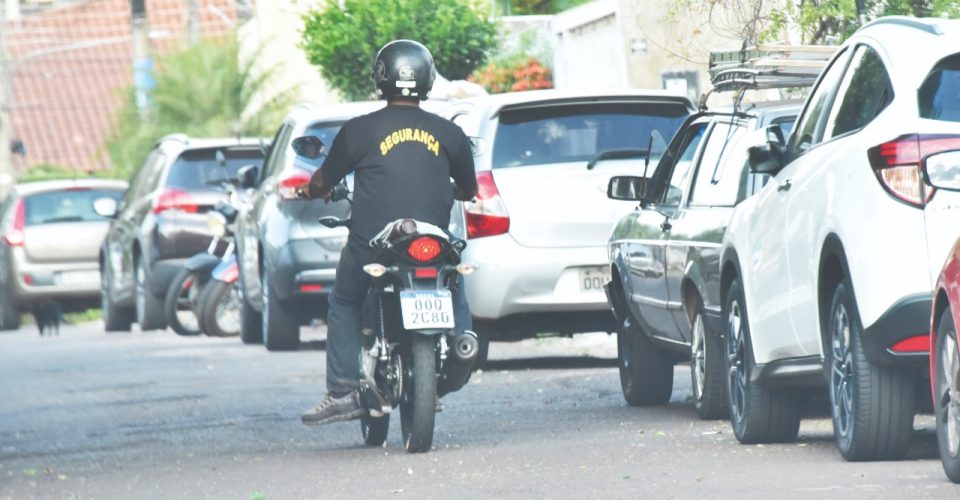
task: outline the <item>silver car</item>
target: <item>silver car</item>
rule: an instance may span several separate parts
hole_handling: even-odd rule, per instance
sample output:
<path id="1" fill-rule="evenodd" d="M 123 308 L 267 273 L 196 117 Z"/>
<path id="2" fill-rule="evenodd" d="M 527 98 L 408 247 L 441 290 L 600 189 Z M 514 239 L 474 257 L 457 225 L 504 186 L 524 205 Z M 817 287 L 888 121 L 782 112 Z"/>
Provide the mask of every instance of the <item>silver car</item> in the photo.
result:
<path id="1" fill-rule="evenodd" d="M 115 206 L 127 188 L 127 182 L 101 179 L 81 179 L 36 182 L 17 185 L 0 208 L 0 329 L 19 329 L 21 312 L 29 311 L 32 306 L 52 301 L 59 303 L 63 311 L 81 310 L 100 304 L 100 275 L 98 263 L 98 252 L 111 220 L 98 214 Z"/>
<path id="2" fill-rule="evenodd" d="M 481 360 L 485 355 L 489 340 L 517 340 L 543 333 L 570 334 L 597 331 L 615 331 L 615 324 L 602 288 L 610 275 L 605 246 L 615 222 L 637 204 L 606 198 L 607 181 L 614 175 L 643 175 L 650 144 L 665 145 L 694 108 L 688 98 L 657 90 L 631 90 L 571 93 L 554 90 L 501 94 L 467 100 L 453 106 L 446 114 L 475 139 L 477 176 L 480 189 L 476 203 L 464 204 L 468 243 L 462 259 L 479 264 L 479 269 L 466 278 L 466 292 L 481 343 Z M 657 162 L 653 157 L 648 171 L 652 172 Z"/>

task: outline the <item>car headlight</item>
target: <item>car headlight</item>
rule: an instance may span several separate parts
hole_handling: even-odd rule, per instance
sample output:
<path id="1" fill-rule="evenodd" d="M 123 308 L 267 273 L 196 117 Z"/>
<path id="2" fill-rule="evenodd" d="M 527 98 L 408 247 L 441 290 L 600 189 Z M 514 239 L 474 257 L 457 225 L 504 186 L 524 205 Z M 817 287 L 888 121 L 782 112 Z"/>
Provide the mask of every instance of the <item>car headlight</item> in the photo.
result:
<path id="1" fill-rule="evenodd" d="M 227 229 L 227 222 L 224 215 L 216 211 L 208 212 L 207 220 L 208 226 L 213 236 L 220 238 L 226 235 Z"/>

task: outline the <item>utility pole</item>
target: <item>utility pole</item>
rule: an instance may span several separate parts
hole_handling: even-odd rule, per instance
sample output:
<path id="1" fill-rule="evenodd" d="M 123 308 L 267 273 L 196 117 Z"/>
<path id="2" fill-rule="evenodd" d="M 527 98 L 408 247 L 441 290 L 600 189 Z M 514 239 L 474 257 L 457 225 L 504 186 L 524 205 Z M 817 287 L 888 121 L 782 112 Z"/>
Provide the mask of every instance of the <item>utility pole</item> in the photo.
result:
<path id="1" fill-rule="evenodd" d="M 188 19 L 187 24 L 188 42 L 189 46 L 195 46 L 199 43 L 201 31 L 200 22 L 200 17 L 199 0 L 186 0 Z"/>
<path id="2" fill-rule="evenodd" d="M 146 10 L 146 0 L 130 0 L 132 17 L 132 35 L 134 82 L 136 103 L 142 119 L 146 118 L 149 112 L 150 104 L 150 94 L 155 84 L 153 77 L 153 61 L 151 55 L 149 35 L 149 29 Z"/>
<path id="3" fill-rule="evenodd" d="M 14 176 L 11 147 L 11 133 L 12 123 L 10 118 L 11 102 L 11 70 L 6 49 L 5 30 L 2 24 L 18 20 L 20 15 L 19 0 L 3 0 L 3 14 L 0 18 L 0 201 L 4 200 L 15 182 Z"/>

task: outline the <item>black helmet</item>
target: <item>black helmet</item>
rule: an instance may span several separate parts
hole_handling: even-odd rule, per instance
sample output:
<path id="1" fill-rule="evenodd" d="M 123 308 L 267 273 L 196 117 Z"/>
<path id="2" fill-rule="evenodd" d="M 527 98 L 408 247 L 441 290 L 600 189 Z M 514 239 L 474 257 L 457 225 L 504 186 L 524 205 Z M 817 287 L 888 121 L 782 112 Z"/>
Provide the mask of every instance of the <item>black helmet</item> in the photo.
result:
<path id="1" fill-rule="evenodd" d="M 372 74 L 379 98 L 386 99 L 401 97 L 415 98 L 426 100 L 432 88 L 436 75 L 436 71 L 432 56 L 425 46 L 417 42 L 409 40 L 395 40 L 382 47 L 375 58 Z"/>

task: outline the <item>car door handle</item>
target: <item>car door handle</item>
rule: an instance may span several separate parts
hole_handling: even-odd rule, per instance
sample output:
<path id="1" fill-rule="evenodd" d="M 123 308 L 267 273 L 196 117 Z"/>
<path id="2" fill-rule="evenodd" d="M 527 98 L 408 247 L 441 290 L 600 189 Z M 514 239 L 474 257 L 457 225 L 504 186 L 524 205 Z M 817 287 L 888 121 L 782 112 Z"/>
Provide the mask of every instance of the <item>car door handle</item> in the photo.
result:
<path id="1" fill-rule="evenodd" d="M 778 192 L 780 192 L 789 191 L 792 186 L 791 180 L 790 179 L 786 179 L 786 180 L 779 184 L 777 188 Z"/>

